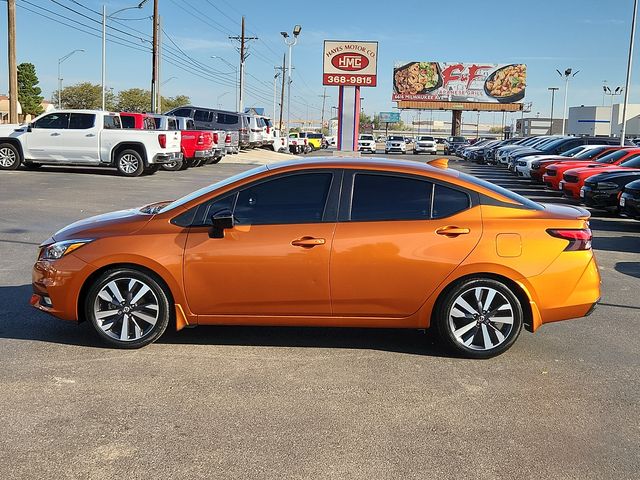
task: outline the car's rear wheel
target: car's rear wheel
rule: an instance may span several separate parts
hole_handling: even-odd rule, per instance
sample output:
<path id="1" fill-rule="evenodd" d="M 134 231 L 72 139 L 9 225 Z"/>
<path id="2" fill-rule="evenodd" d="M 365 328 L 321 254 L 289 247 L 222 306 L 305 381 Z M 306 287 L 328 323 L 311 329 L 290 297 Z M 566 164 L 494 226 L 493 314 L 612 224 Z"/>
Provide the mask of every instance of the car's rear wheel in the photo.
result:
<path id="1" fill-rule="evenodd" d="M 140 175 L 144 172 L 144 162 L 140 154 L 136 150 L 127 149 L 119 153 L 116 159 L 116 168 L 121 175 L 129 177 L 136 177 Z"/>
<path id="2" fill-rule="evenodd" d="M 519 299 L 509 286 L 497 280 L 488 278 L 468 279 L 449 290 L 439 304 L 436 322 L 441 338 L 456 352 L 470 358 L 489 358 L 500 354 L 509 349 L 519 336 L 523 323 L 523 310 Z"/>
<path id="3" fill-rule="evenodd" d="M 0 169 L 5 170 L 13 170 L 17 169 L 20 165 L 21 161 L 19 152 L 17 148 L 13 145 L 9 143 L 0 144 Z"/>
<path id="4" fill-rule="evenodd" d="M 163 334 L 169 322 L 170 312 L 169 296 L 164 287 L 152 276 L 137 270 L 126 268 L 121 268 L 106 272 L 97 279 L 88 292 L 85 303 L 85 314 L 92 324 L 98 335 L 109 344 L 121 348 L 139 348 L 155 341 Z"/>

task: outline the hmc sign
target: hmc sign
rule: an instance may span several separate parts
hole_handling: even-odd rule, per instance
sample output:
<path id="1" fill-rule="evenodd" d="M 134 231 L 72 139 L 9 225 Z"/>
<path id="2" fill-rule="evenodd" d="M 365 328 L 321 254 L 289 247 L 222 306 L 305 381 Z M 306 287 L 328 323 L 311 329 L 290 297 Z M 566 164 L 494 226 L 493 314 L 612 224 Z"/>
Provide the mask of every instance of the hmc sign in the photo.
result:
<path id="1" fill-rule="evenodd" d="M 377 54 L 378 42 L 342 41 L 335 41 L 325 40 L 324 44 L 323 65 L 323 85 L 332 86 L 376 86 L 377 80 Z"/>

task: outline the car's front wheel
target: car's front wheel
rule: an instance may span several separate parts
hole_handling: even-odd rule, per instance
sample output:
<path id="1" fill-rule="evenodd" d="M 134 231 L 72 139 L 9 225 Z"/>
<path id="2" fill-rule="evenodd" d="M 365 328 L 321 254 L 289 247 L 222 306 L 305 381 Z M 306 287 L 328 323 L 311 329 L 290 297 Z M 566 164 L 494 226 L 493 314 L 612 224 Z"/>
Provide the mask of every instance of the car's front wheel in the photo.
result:
<path id="1" fill-rule="evenodd" d="M 169 322 L 170 314 L 169 294 L 156 278 L 144 272 L 128 268 L 120 268 L 103 273 L 92 285 L 85 300 L 85 315 L 101 338 L 111 345 L 120 348 L 140 348 L 157 340 L 164 332 Z"/>
<path id="2" fill-rule="evenodd" d="M 20 165 L 21 161 L 20 154 L 18 150 L 13 144 L 9 143 L 0 144 L 0 169 L 7 170 L 13 170 L 17 169 Z"/>
<path id="3" fill-rule="evenodd" d="M 519 299 L 509 286 L 497 280 L 488 278 L 477 278 L 467 280 L 457 285 L 448 292 L 439 304 L 436 322 L 440 337 L 456 352 L 470 358 L 488 358 L 501 354 L 513 345 L 520 333 L 523 323 L 523 310 Z"/>

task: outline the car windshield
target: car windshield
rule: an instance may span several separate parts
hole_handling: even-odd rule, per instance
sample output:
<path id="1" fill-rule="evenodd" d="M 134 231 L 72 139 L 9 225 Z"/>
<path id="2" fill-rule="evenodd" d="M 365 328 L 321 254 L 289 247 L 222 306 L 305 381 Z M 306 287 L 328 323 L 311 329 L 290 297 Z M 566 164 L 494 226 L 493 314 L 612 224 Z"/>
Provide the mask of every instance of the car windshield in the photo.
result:
<path id="1" fill-rule="evenodd" d="M 527 198 L 495 184 L 471 175 L 459 171 L 459 176 L 471 183 L 478 185 L 512 200 L 521 205 L 534 210 L 544 210 L 544 207 L 540 204 L 532 201 Z"/>
<path id="2" fill-rule="evenodd" d="M 390 136 L 388 140 L 391 141 L 404 141 L 404 137 L 398 136 Z"/>
<path id="3" fill-rule="evenodd" d="M 585 150 L 574 156 L 574 158 L 579 159 L 591 159 L 597 156 L 604 151 L 610 147 L 603 146 L 602 147 L 590 148 L 592 149 Z"/>
<path id="4" fill-rule="evenodd" d="M 610 164 L 615 162 L 621 159 L 626 156 L 630 152 L 627 150 L 618 150 L 607 154 L 596 160 L 596 162 L 606 164 Z"/>
<path id="5" fill-rule="evenodd" d="M 360 140 L 371 141 L 373 141 L 373 136 L 371 135 L 361 135 L 360 138 Z"/>
<path id="6" fill-rule="evenodd" d="M 462 143 L 466 141 L 464 137 L 458 136 L 460 137 L 450 137 L 450 142 L 455 143 Z"/>
<path id="7" fill-rule="evenodd" d="M 575 147 L 563 153 L 563 156 L 569 157 L 573 157 L 580 153 L 584 151 L 586 147 L 584 145 L 582 146 Z"/>
<path id="8" fill-rule="evenodd" d="M 434 141 L 434 138 L 430 136 L 420 136 L 419 138 L 418 136 L 418 141 Z"/>
<path id="9" fill-rule="evenodd" d="M 268 170 L 266 166 L 260 166 L 253 169 L 243 172 L 237 174 L 195 191 L 170 203 L 160 210 L 158 213 L 164 213 L 186 204 L 199 197 L 231 184 L 235 182 Z"/>
<path id="10" fill-rule="evenodd" d="M 554 149 L 564 143 L 567 139 L 565 138 L 560 138 L 558 139 L 549 139 L 548 141 L 538 145 L 537 144 L 535 148 L 541 151 L 546 152 L 550 152 L 554 150 Z"/>

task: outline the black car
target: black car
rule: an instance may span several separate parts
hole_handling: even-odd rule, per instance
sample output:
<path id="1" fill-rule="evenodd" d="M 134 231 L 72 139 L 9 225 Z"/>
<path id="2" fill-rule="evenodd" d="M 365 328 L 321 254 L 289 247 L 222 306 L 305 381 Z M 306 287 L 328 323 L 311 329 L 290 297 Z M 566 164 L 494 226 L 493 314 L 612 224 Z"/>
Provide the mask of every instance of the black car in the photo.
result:
<path id="1" fill-rule="evenodd" d="M 448 138 L 445 144 L 444 152 L 446 155 L 450 155 L 456 153 L 456 149 L 462 146 L 465 146 L 469 144 L 468 140 L 464 137 L 460 136 L 454 136 Z"/>
<path id="2" fill-rule="evenodd" d="M 633 218 L 640 219 L 640 180 L 636 180 L 626 185 L 623 190 L 619 201 L 620 213 L 626 216 Z"/>
<path id="3" fill-rule="evenodd" d="M 581 189 L 580 196 L 585 205 L 589 207 L 615 211 L 619 209 L 618 204 L 621 190 L 628 184 L 636 180 L 640 180 L 640 170 L 619 170 L 611 169 L 614 171 L 596 174 L 586 179 L 584 185 Z"/>

